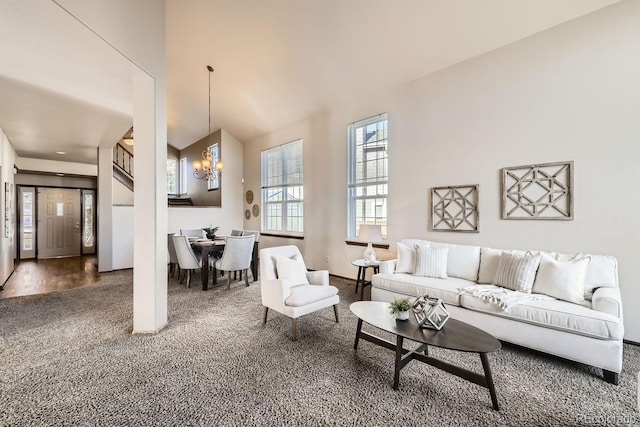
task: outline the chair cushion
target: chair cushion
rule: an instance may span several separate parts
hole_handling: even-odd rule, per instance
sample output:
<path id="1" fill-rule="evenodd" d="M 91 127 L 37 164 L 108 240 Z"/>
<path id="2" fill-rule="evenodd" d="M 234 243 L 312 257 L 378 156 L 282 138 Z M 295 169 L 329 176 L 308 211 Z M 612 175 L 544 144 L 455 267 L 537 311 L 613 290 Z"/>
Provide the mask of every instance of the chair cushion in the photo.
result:
<path id="1" fill-rule="evenodd" d="M 284 279 L 290 281 L 292 285 L 310 285 L 306 274 L 306 268 L 302 260 L 294 259 L 278 255 L 273 256 L 276 266 L 276 272 L 278 279 Z"/>
<path id="2" fill-rule="evenodd" d="M 296 307 L 303 306 L 335 296 L 338 292 L 337 288 L 333 286 L 309 285 L 300 285 L 290 288 L 291 294 L 285 301 L 285 305 Z"/>

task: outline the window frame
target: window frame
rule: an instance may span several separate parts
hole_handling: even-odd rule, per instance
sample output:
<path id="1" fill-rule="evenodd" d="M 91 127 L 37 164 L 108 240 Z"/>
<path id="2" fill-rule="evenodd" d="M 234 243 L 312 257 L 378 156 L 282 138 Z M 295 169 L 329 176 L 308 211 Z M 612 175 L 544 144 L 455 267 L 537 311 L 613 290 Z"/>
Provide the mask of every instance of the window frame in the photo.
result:
<path id="1" fill-rule="evenodd" d="M 179 174 L 178 167 L 178 159 L 174 158 L 167 158 L 167 173 L 166 177 L 167 183 L 167 194 L 170 195 L 176 195 L 178 190 L 178 178 Z M 173 192 L 170 191 L 169 186 L 169 181 L 170 177 L 169 170 L 169 162 L 173 162 L 174 164 L 173 184 L 174 188 L 173 187 Z"/>
<path id="2" fill-rule="evenodd" d="M 178 182 L 179 186 L 178 190 L 180 195 L 187 194 L 188 190 L 188 178 L 187 174 L 188 170 L 188 161 L 187 157 L 181 157 L 178 162 L 178 170 L 179 178 Z"/>
<path id="3" fill-rule="evenodd" d="M 387 113 L 382 113 L 371 117 L 351 123 L 347 128 L 347 143 L 348 147 L 347 166 L 347 241 L 357 241 L 360 224 L 381 224 L 383 239 L 386 240 L 388 233 L 388 198 L 389 164 L 389 119 Z M 369 161 L 382 160 L 382 168 L 384 175 L 377 174 L 374 180 L 363 179 L 358 182 L 357 171 L 357 164 L 358 160 L 357 151 L 358 146 L 357 133 L 358 129 L 385 122 L 382 126 L 379 125 L 375 127 L 386 131 L 386 135 L 381 139 L 376 140 L 378 144 L 384 145 L 385 156 L 380 159 L 373 159 Z M 380 208 L 383 212 L 378 212 L 378 205 L 374 207 L 373 216 L 360 215 L 357 211 L 357 200 L 365 200 L 367 199 L 373 200 L 382 199 L 383 203 Z M 383 187 L 385 190 L 372 195 L 357 196 L 358 188 L 372 187 L 370 186 Z M 381 151 L 378 146 L 372 152 Z M 365 145 L 367 140 L 362 140 L 361 145 Z M 363 160 L 363 164 L 365 167 L 368 161 Z"/>
<path id="4" fill-rule="evenodd" d="M 261 200 L 262 204 L 261 221 L 261 230 L 262 234 L 280 235 L 292 237 L 303 237 L 304 233 L 304 144 L 302 139 L 297 139 L 277 146 L 266 149 L 261 152 Z M 280 189 L 283 196 L 280 200 L 269 201 L 269 197 Z M 279 162 L 271 163 L 274 155 L 279 156 Z M 271 166 L 279 168 L 279 173 L 272 173 Z M 278 222 L 279 217 L 280 227 L 273 227 L 274 221 Z M 272 216 L 271 211 L 278 215 Z M 293 152 L 294 157 L 290 157 Z"/>

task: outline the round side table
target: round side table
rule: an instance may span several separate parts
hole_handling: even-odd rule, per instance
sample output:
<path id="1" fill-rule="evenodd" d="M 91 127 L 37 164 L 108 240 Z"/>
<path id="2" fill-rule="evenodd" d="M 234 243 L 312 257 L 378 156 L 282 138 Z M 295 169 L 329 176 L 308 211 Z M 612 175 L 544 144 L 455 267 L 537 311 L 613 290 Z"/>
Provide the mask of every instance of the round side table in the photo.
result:
<path id="1" fill-rule="evenodd" d="M 361 290 L 360 300 L 363 300 L 365 287 L 371 285 L 371 281 L 365 281 L 366 272 L 369 267 L 373 268 L 373 274 L 378 274 L 379 270 L 380 261 L 370 261 L 363 259 L 359 259 L 352 261 L 352 265 L 359 267 L 358 268 L 358 274 L 356 282 L 355 292 L 357 293 L 359 286 Z"/>

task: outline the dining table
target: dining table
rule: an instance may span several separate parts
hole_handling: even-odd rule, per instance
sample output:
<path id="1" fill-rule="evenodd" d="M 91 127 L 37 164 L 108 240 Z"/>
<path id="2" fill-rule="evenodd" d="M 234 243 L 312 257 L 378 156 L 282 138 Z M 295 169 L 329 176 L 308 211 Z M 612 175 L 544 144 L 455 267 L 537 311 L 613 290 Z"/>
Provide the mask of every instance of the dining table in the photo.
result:
<path id="1" fill-rule="evenodd" d="M 201 254 L 202 264 L 201 270 L 202 290 L 204 291 L 208 290 L 209 274 L 209 261 L 210 257 L 217 258 L 221 257 L 226 243 L 226 238 L 221 236 L 216 236 L 213 240 L 207 239 L 194 239 L 190 241 L 190 243 L 193 249 Z M 254 281 L 256 281 L 258 277 L 258 242 L 254 242 L 254 245 L 252 253 L 252 258 L 250 267 Z M 213 282 L 214 286 L 217 282 L 217 278 L 214 274 Z"/>

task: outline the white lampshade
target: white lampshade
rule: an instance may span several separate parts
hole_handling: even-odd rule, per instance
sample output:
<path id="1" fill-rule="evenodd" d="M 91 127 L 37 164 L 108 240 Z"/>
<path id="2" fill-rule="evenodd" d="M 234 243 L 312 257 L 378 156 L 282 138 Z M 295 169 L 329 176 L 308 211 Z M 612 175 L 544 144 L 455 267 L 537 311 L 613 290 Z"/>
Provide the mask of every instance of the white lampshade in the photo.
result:
<path id="1" fill-rule="evenodd" d="M 359 229 L 358 238 L 359 241 L 370 243 L 373 242 L 378 242 L 382 241 L 381 225 L 377 224 L 362 224 Z"/>
<path id="2" fill-rule="evenodd" d="M 363 242 L 367 242 L 368 244 L 363 254 L 363 258 L 368 261 L 376 261 L 376 256 L 375 251 L 372 246 L 372 242 L 380 242 L 382 239 L 381 225 L 377 224 L 364 224 L 360 226 L 358 235 L 358 239 Z"/>

